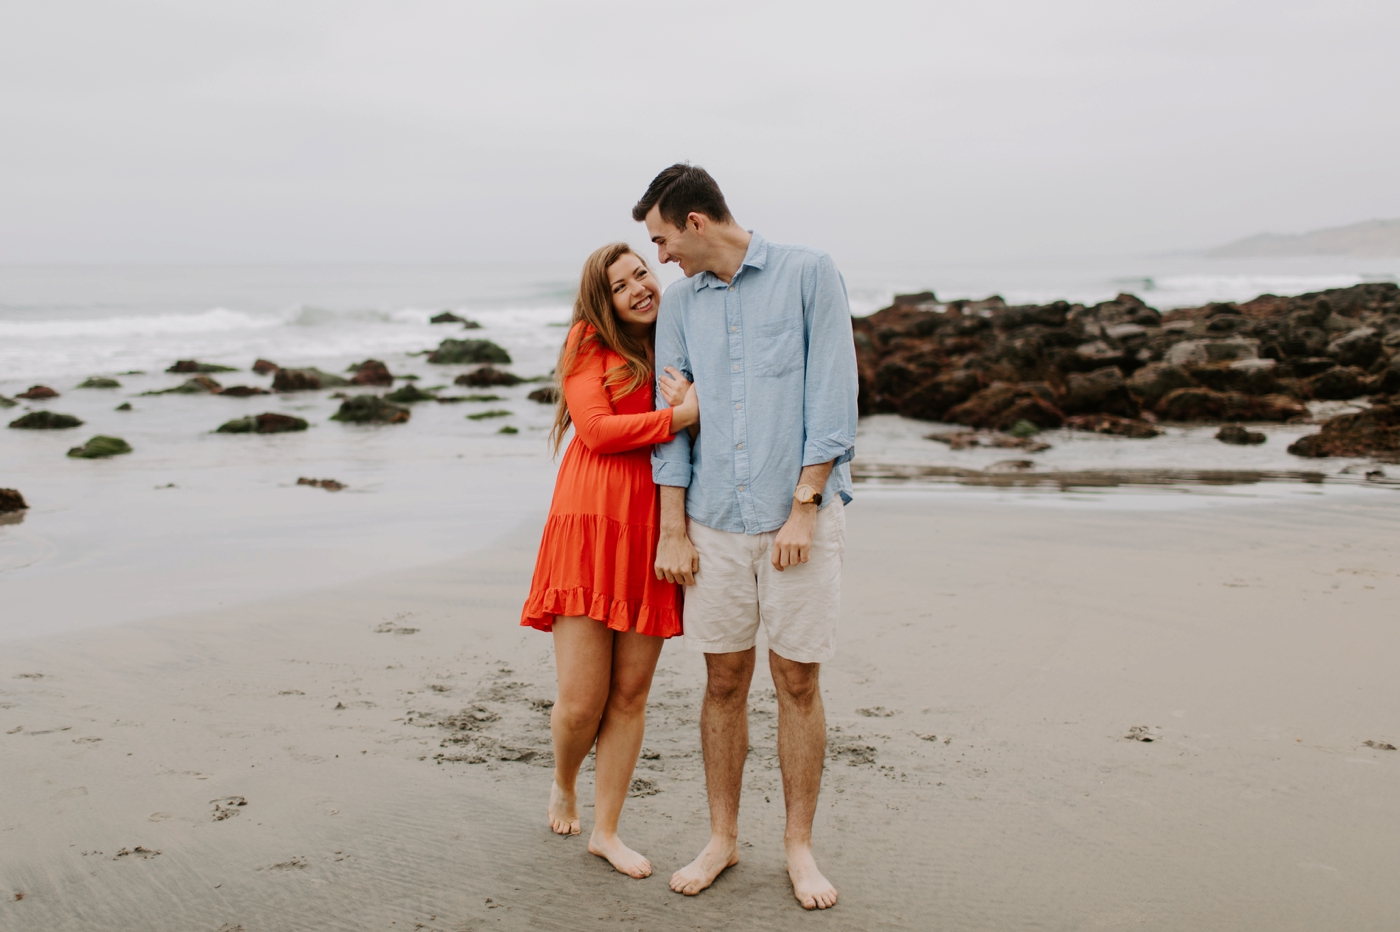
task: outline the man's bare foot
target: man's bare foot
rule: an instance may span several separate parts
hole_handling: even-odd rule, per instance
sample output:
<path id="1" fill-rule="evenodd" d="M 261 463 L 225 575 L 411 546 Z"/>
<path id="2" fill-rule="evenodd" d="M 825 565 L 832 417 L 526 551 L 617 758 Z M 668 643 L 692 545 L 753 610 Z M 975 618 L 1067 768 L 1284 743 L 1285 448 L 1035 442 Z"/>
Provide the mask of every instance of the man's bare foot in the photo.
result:
<path id="1" fill-rule="evenodd" d="M 717 839 L 713 838 L 691 864 L 673 873 L 670 882 L 671 890 L 690 896 L 695 895 L 709 887 L 724 870 L 738 863 L 737 839 Z"/>
<path id="2" fill-rule="evenodd" d="M 589 852 L 607 860 L 620 872 L 637 879 L 641 879 L 650 876 L 652 872 L 652 865 L 646 857 L 628 847 L 615 835 L 605 837 L 596 830 L 592 833 L 588 846 Z"/>
<path id="3" fill-rule="evenodd" d="M 838 897 L 837 891 L 818 869 L 810 847 L 806 845 L 794 845 L 787 848 L 787 868 L 793 887 L 794 894 L 805 909 L 825 909 L 835 905 Z"/>
<path id="4" fill-rule="evenodd" d="M 554 832 L 563 835 L 579 835 L 581 830 L 577 806 L 576 794 L 563 791 L 555 781 L 552 786 L 548 812 L 551 827 Z"/>

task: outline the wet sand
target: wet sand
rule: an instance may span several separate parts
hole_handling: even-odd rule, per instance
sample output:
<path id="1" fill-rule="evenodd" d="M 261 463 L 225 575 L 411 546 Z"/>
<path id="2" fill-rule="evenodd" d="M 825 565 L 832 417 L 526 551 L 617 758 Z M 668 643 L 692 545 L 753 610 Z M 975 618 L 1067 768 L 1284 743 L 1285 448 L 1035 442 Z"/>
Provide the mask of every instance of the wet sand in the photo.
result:
<path id="1" fill-rule="evenodd" d="M 793 900 L 783 871 L 773 692 L 765 674 L 755 684 L 740 864 L 697 899 L 670 893 L 665 879 L 703 845 L 706 829 L 696 723 L 702 678 L 700 657 L 669 644 L 658 672 L 637 792 L 624 813 L 624 838 L 658 866 L 655 877 L 634 882 L 585 852 L 583 838 L 555 838 L 543 818 L 550 772 L 547 709 L 554 690 L 549 638 L 516 627 L 539 521 L 472 558 L 252 605 L 3 645 L 0 676 L 0 929 L 10 930 L 707 929 L 1393 929 L 1400 923 L 1400 753 L 1365 744 L 1399 744 L 1400 507 L 1390 491 L 1309 500 L 1148 512 L 1100 502 L 1048 507 L 918 493 L 866 492 L 851 509 L 841 653 L 824 671 L 831 757 L 816 828 L 820 860 L 842 897 L 828 913 L 806 914 Z M 1144 725 L 1153 742 L 1124 737 Z"/>

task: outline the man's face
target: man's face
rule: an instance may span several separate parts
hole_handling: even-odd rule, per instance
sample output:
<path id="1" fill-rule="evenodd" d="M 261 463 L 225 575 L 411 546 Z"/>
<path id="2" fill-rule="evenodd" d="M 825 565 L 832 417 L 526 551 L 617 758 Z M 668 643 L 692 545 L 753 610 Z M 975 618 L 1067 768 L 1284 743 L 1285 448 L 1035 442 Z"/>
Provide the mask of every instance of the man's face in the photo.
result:
<path id="1" fill-rule="evenodd" d="M 694 223 L 687 223 L 686 229 L 679 229 L 660 216 L 659 206 L 653 206 L 644 219 L 650 239 L 657 246 L 659 262 L 663 264 L 674 262 L 679 265 L 683 273 L 688 277 L 704 270 L 705 244 L 703 236 Z"/>

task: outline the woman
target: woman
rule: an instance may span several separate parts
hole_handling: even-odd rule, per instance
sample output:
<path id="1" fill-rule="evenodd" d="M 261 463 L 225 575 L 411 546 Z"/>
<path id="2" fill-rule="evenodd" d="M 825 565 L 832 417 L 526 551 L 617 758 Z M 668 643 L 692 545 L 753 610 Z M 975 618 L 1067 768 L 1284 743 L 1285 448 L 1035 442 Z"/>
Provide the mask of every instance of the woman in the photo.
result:
<path id="1" fill-rule="evenodd" d="M 698 400 L 686 381 L 663 376 L 667 397 L 684 399 L 675 407 L 653 410 L 654 328 L 662 290 L 646 263 L 622 242 L 597 249 L 585 262 L 571 327 L 556 370 L 560 396 L 552 437 L 556 454 L 570 423 L 576 431 L 562 461 L 521 624 L 553 633 L 559 692 L 551 717 L 556 774 L 547 813 L 554 832 L 569 835 L 581 832 L 575 785 L 579 768 L 596 741 L 594 828 L 587 848 L 633 878 L 650 876 L 651 862 L 618 839 L 617 824 L 642 744 L 647 697 L 664 639 L 681 634 L 680 595 L 675 585 L 657 580 L 653 568 L 659 525 L 659 499 L 651 475 L 650 448 L 698 421 Z"/>

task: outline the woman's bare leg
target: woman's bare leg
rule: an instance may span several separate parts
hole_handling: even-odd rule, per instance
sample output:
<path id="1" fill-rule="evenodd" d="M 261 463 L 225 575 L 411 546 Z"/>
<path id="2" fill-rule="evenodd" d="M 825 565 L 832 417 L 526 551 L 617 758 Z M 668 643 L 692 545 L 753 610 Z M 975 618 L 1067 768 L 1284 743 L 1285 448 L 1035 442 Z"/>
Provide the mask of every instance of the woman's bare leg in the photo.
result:
<path id="1" fill-rule="evenodd" d="M 577 803 L 576 780 L 581 765 L 594 744 L 608 699 L 612 673 L 614 632 L 601 623 L 585 616 L 557 616 L 553 625 L 558 685 L 558 697 L 551 712 L 551 726 L 555 758 L 555 778 L 548 810 L 551 827 L 557 834 L 578 835 L 581 829 Z"/>
<path id="2" fill-rule="evenodd" d="M 635 878 L 648 877 L 653 870 L 649 860 L 625 845 L 617 835 L 618 819 L 630 786 L 643 739 L 647 699 L 655 668 L 664 642 L 661 638 L 630 632 L 619 632 L 614 635 L 611 686 L 597 739 L 595 785 L 595 827 L 589 843 L 590 852 L 605 858 L 619 871 Z"/>

